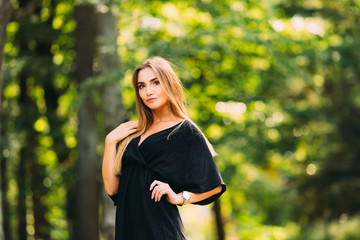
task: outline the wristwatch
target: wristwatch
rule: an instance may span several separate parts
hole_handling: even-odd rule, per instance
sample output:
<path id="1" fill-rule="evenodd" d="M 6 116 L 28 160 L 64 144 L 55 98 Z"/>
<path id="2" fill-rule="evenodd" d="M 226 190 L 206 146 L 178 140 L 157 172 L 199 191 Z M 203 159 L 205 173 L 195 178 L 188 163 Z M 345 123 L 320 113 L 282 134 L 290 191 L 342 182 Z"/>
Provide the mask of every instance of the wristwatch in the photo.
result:
<path id="1" fill-rule="evenodd" d="M 178 206 L 182 206 L 186 204 L 190 201 L 190 196 L 191 198 L 190 192 L 187 191 L 183 191 L 182 194 L 183 199 L 183 203 L 180 205 Z"/>

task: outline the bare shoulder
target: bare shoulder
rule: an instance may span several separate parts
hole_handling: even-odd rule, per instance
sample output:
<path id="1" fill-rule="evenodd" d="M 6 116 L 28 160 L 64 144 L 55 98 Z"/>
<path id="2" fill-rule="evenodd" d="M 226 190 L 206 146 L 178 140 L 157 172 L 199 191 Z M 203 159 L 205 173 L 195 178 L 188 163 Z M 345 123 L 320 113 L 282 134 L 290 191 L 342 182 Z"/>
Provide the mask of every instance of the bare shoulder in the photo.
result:
<path id="1" fill-rule="evenodd" d="M 173 127 L 179 124 L 185 120 L 183 119 L 175 119 L 177 120 L 163 122 L 155 123 L 152 124 L 146 131 L 144 135 L 150 135 L 154 133 L 168 129 Z"/>

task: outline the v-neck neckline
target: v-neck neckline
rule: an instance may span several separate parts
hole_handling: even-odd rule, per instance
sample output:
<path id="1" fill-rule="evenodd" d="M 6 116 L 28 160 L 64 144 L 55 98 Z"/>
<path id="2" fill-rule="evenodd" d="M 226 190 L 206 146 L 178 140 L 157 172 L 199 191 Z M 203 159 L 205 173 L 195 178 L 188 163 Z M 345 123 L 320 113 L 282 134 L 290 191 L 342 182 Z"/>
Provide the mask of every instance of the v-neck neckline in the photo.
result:
<path id="1" fill-rule="evenodd" d="M 186 121 L 186 120 L 187 119 L 183 120 L 170 127 L 164 129 L 157 132 L 153 133 L 148 136 L 143 140 L 141 141 L 141 134 L 139 137 L 138 135 L 138 138 L 137 147 L 140 148 L 147 139 L 153 136 L 163 132 L 171 129 L 177 126 L 183 122 Z M 141 142 L 140 144 L 140 140 Z"/>

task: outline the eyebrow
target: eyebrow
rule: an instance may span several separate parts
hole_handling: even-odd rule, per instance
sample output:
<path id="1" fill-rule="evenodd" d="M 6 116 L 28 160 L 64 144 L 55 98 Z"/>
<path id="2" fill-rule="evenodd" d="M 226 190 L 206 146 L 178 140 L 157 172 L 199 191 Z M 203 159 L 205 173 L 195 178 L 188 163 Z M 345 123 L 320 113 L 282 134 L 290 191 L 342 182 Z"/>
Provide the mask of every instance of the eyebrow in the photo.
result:
<path id="1" fill-rule="evenodd" d="M 150 80 L 150 82 L 152 82 L 156 80 L 158 78 L 156 77 Z M 144 84 L 144 82 L 138 82 L 138 84 Z"/>

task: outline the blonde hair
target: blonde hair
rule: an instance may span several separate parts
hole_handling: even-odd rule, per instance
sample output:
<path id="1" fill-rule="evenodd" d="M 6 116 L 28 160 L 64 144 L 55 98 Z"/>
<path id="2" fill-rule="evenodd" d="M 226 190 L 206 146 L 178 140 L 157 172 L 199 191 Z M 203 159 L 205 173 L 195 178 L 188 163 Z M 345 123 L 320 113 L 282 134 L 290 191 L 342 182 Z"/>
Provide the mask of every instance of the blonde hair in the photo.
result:
<path id="1" fill-rule="evenodd" d="M 185 100 L 183 87 L 179 79 L 171 66 L 171 63 L 160 57 L 156 56 L 146 60 L 135 69 L 132 78 L 132 82 L 136 95 L 136 103 L 138 115 L 138 127 L 136 132 L 123 139 L 119 144 L 116 155 L 115 174 L 119 175 L 121 174 L 122 158 L 124 151 L 132 139 L 136 138 L 146 131 L 150 127 L 153 122 L 153 115 L 151 109 L 144 104 L 139 94 L 138 83 L 138 75 L 141 70 L 147 68 L 151 68 L 155 73 L 160 81 L 160 85 L 167 96 L 169 101 L 171 111 L 176 116 L 188 120 L 202 133 L 213 156 L 217 155 L 217 154 L 203 133 L 197 126 L 188 116 L 185 105 Z M 181 126 L 183 124 L 179 124 L 169 135 L 169 136 Z"/>

